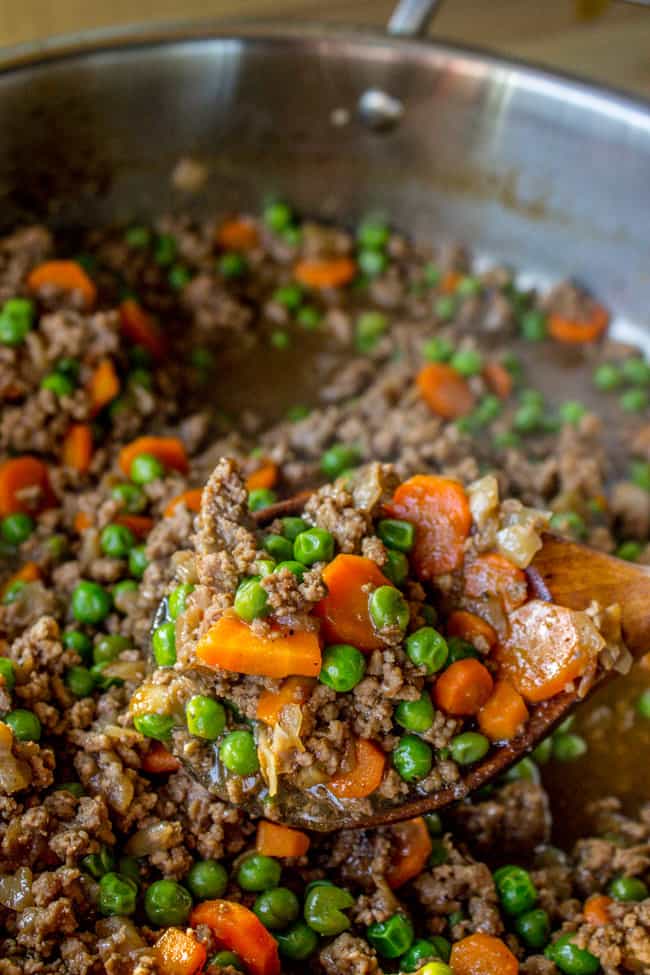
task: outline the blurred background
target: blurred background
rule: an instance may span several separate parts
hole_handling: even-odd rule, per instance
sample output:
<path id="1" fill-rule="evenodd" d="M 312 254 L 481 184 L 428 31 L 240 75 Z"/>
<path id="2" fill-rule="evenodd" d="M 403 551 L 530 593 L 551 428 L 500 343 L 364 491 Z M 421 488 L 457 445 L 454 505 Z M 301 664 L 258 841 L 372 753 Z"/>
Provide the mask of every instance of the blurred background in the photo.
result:
<path id="1" fill-rule="evenodd" d="M 446 0 L 431 31 L 433 36 L 479 46 L 537 62 L 617 86 L 650 97 L 650 9 L 613 0 Z M 305 20 L 379 27 L 385 24 L 393 4 L 386 0 L 278 0 L 107 0 L 5 0 L 0 3 L 0 45 L 39 40 L 58 34 L 93 28 L 163 19 L 172 20 L 198 18 L 243 18 Z"/>

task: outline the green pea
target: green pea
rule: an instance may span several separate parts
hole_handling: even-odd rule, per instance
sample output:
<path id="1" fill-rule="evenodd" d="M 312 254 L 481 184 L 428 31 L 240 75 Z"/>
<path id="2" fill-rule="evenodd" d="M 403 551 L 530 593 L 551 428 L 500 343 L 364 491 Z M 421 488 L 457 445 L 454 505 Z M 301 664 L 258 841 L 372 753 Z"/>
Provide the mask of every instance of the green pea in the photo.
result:
<path id="1" fill-rule="evenodd" d="M 424 778 L 429 774 L 433 763 L 433 752 L 431 746 L 414 735 L 404 735 L 400 739 L 392 754 L 392 763 L 399 775 L 404 781 L 411 782 Z"/>
<path id="2" fill-rule="evenodd" d="M 254 737 L 250 732 L 241 730 L 232 732 L 225 736 L 219 748 L 219 755 L 222 763 L 230 772 L 242 776 L 251 776 L 259 771 L 259 762 Z"/>
<path id="3" fill-rule="evenodd" d="M 518 407 L 513 416 L 513 426 L 516 431 L 523 434 L 533 432 L 539 430 L 543 419 L 543 409 L 534 403 L 525 403 Z"/>
<path id="4" fill-rule="evenodd" d="M 263 509 L 273 504 L 277 501 L 277 495 L 273 490 L 266 488 L 254 488 L 249 493 L 248 506 L 250 511 L 253 512 Z"/>
<path id="5" fill-rule="evenodd" d="M 600 970 L 600 960 L 585 949 L 581 949 L 572 943 L 571 939 L 575 934 L 568 933 L 563 935 L 553 944 L 548 946 L 544 953 L 546 957 L 553 961 L 564 975 L 596 975 Z"/>
<path id="6" fill-rule="evenodd" d="M 208 349 L 200 347 L 196 347 L 190 351 L 190 361 L 193 367 L 199 370 L 209 370 L 215 367 L 215 358 L 212 352 Z"/>
<path id="7" fill-rule="evenodd" d="M 263 219 L 269 228 L 277 233 L 279 233 L 287 229 L 293 223 L 293 215 L 289 206 L 282 202 L 274 202 L 265 207 L 263 214 Z"/>
<path id="8" fill-rule="evenodd" d="M 288 561 L 293 559 L 293 543 L 287 538 L 282 535 L 274 534 L 268 534 L 264 540 L 264 548 L 272 557 L 278 561 Z"/>
<path id="9" fill-rule="evenodd" d="M 487 738 L 482 734 L 475 732 L 464 732 L 454 737 L 450 743 L 450 749 L 453 760 L 461 765 L 467 765 L 478 761 L 485 756 L 489 749 L 490 744 Z"/>
<path id="10" fill-rule="evenodd" d="M 13 545 L 20 545 L 29 538 L 35 527 L 35 522 L 28 514 L 19 512 L 4 517 L 0 523 L 0 534 L 4 540 Z"/>
<path id="11" fill-rule="evenodd" d="M 286 415 L 286 418 L 289 422 L 296 423 L 304 419 L 310 415 L 311 411 L 308 407 L 301 404 L 296 404 L 288 408 Z"/>
<path id="12" fill-rule="evenodd" d="M 245 579 L 240 583 L 236 591 L 234 601 L 234 609 L 238 616 L 247 622 L 251 622 L 255 619 L 265 616 L 269 611 L 268 596 L 258 577 L 253 576 Z"/>
<path id="13" fill-rule="evenodd" d="M 318 327 L 322 319 L 322 314 L 319 309 L 311 305 L 304 305 L 297 310 L 296 319 L 299 325 L 304 329 L 308 331 L 315 331 Z"/>
<path id="14" fill-rule="evenodd" d="M 227 252 L 222 255 L 218 262 L 218 271 L 224 278 L 233 279 L 242 277 L 247 273 L 248 267 L 246 259 L 240 254 L 236 252 Z"/>
<path id="15" fill-rule="evenodd" d="M 133 593 L 137 593 L 139 589 L 138 583 L 134 580 L 130 579 L 125 579 L 115 584 L 112 590 L 112 595 L 115 608 L 120 612 L 124 614 L 128 612 L 131 606 Z"/>
<path id="16" fill-rule="evenodd" d="M 54 791 L 60 791 L 67 792 L 76 798 L 80 798 L 85 795 L 83 787 L 80 782 L 68 782 L 66 783 L 62 783 L 54 787 Z"/>
<path id="17" fill-rule="evenodd" d="M 424 939 L 417 939 L 411 946 L 401 957 L 399 963 L 399 972 L 414 972 L 421 968 L 428 961 L 440 958 L 438 951 L 432 941 Z"/>
<path id="18" fill-rule="evenodd" d="M 622 383 L 622 375 L 619 367 L 612 363 L 602 363 L 594 372 L 592 377 L 594 385 L 600 390 L 606 392 L 616 389 Z"/>
<path id="19" fill-rule="evenodd" d="M 123 509 L 129 513 L 140 513 L 146 509 L 148 503 L 146 495 L 138 485 L 129 483 L 121 483 L 113 487 L 111 491 L 111 496 L 114 501 L 118 502 Z"/>
<path id="20" fill-rule="evenodd" d="M 281 519 L 282 531 L 282 535 L 291 542 L 294 542 L 298 535 L 309 529 L 308 523 L 301 518 L 297 517 L 286 517 Z"/>
<path id="21" fill-rule="evenodd" d="M 318 883 L 306 892 L 304 907 L 304 918 L 310 928 L 322 936 L 329 937 L 340 934 L 351 926 L 351 922 L 344 912 L 355 904 L 355 900 L 349 892 L 332 884 Z"/>
<path id="22" fill-rule="evenodd" d="M 14 737 L 20 741 L 28 741 L 37 742 L 40 740 L 42 731 L 40 721 L 36 715 L 31 711 L 26 709 L 14 709 L 4 716 L 3 720 L 12 730 Z"/>
<path id="23" fill-rule="evenodd" d="M 425 691 L 419 699 L 412 701 L 401 701 L 395 711 L 395 722 L 409 731 L 420 733 L 424 732 L 432 726 L 434 717 L 434 710 L 430 695 Z"/>
<path id="24" fill-rule="evenodd" d="M 323 528 L 313 527 L 301 532 L 294 541 L 294 559 L 306 566 L 311 566 L 318 562 L 330 562 L 334 555 L 334 536 Z"/>
<path id="25" fill-rule="evenodd" d="M 443 838 L 437 837 L 432 840 L 432 848 L 427 862 L 430 867 L 435 867 L 445 864 L 449 858 L 449 850 Z"/>
<path id="26" fill-rule="evenodd" d="M 632 357 L 621 362 L 621 372 L 625 381 L 636 386 L 646 386 L 650 384 L 650 365 L 643 359 L 639 357 Z"/>
<path id="27" fill-rule="evenodd" d="M 479 278 L 470 275 L 466 275 L 461 278 L 455 289 L 455 293 L 461 297 L 470 297 L 477 296 L 482 291 L 482 283 Z"/>
<path id="28" fill-rule="evenodd" d="M 95 664 L 109 663 L 116 659 L 122 652 L 130 646 L 130 640 L 119 634 L 109 634 L 100 638 L 95 645 L 93 651 L 93 660 Z"/>
<path id="29" fill-rule="evenodd" d="M 449 652 L 447 643 L 440 633 L 430 626 L 425 626 L 417 630 L 406 639 L 406 653 L 415 666 L 424 668 L 426 674 L 430 675 L 438 671 L 444 666 Z"/>
<path id="30" fill-rule="evenodd" d="M 270 336 L 270 342 L 273 347 L 280 350 L 284 350 L 290 347 L 291 343 L 291 338 L 289 332 L 283 329 L 275 329 Z"/>
<path id="31" fill-rule="evenodd" d="M 554 531 L 583 540 L 588 536 L 587 528 L 584 519 L 576 512 L 572 511 L 553 513 L 550 522 L 550 528 Z"/>
<path id="32" fill-rule="evenodd" d="M 310 957 L 317 949 L 319 942 L 318 935 L 304 921 L 299 920 L 283 931 L 278 931 L 275 936 L 281 956 L 292 961 L 303 961 Z"/>
<path id="33" fill-rule="evenodd" d="M 148 247 L 151 242 L 151 232 L 149 228 L 145 226 L 133 226 L 125 231 L 125 240 L 129 247 L 136 249 L 144 249 Z"/>
<path id="34" fill-rule="evenodd" d="M 281 887 L 276 887 L 258 895 L 253 906 L 253 912 L 267 929 L 272 931 L 285 929 L 292 922 L 298 918 L 300 911 L 300 904 L 295 894 L 287 888 Z"/>
<path id="35" fill-rule="evenodd" d="M 388 265 L 388 258 L 383 252 L 369 249 L 363 249 L 358 252 L 357 261 L 359 270 L 368 277 L 375 277 L 381 275 L 386 269 Z"/>
<path id="36" fill-rule="evenodd" d="M 132 880 L 114 872 L 108 872 L 102 876 L 99 882 L 99 900 L 98 905 L 101 913 L 108 916 L 116 915 L 121 916 L 131 915 L 135 912 L 138 889 L 136 884 Z"/>
<path id="37" fill-rule="evenodd" d="M 176 652 L 176 630 L 174 622 L 166 622 L 157 627 L 153 634 L 152 641 L 152 647 L 157 666 L 162 667 L 173 666 L 176 662 L 177 657 Z"/>
<path id="38" fill-rule="evenodd" d="M 520 914 L 514 921 L 514 927 L 517 934 L 527 947 L 538 950 L 544 948 L 548 943 L 550 935 L 550 922 L 548 914 L 545 910 L 538 908 Z"/>
<path id="39" fill-rule="evenodd" d="M 436 287 L 439 283 L 442 277 L 442 273 L 438 265 L 432 262 L 427 262 L 423 268 L 423 279 L 425 284 L 429 287 Z"/>
<path id="40" fill-rule="evenodd" d="M 453 318 L 458 306 L 458 301 L 456 297 L 452 295 L 443 295 L 436 299 L 434 306 L 434 312 L 437 317 L 443 321 L 447 321 Z"/>
<path id="41" fill-rule="evenodd" d="M 149 563 L 145 553 L 145 547 L 142 545 L 132 547 L 128 557 L 128 563 L 129 573 L 137 579 L 141 579 Z"/>
<path id="42" fill-rule="evenodd" d="M 510 782 L 523 780 L 539 783 L 539 771 L 534 761 L 530 757 L 526 756 L 508 769 L 503 777 L 503 781 Z"/>
<path id="43" fill-rule="evenodd" d="M 368 218 L 361 222 L 357 230 L 357 239 L 361 247 L 371 250 L 380 250 L 385 247 L 388 242 L 390 235 L 389 229 L 385 222 L 375 219 Z"/>
<path id="44" fill-rule="evenodd" d="M 450 361 L 450 365 L 458 372 L 462 375 L 468 377 L 478 374 L 482 370 L 483 364 L 483 360 L 481 354 L 477 351 L 473 349 L 464 349 L 457 352 L 453 355 Z"/>
<path id="45" fill-rule="evenodd" d="M 168 600 L 168 613 L 174 621 L 185 612 L 187 607 L 187 600 L 189 596 L 194 590 L 194 586 L 188 583 L 184 583 L 178 585 L 170 594 Z"/>
<path id="46" fill-rule="evenodd" d="M 160 234 L 157 239 L 154 251 L 154 259 L 156 263 L 163 267 L 167 267 L 173 264 L 177 255 L 177 244 L 175 239 L 172 235 L 166 234 Z"/>
<path id="47" fill-rule="evenodd" d="M 147 888 L 144 899 L 144 908 L 146 915 L 150 922 L 159 926 L 169 926 L 186 925 L 192 906 L 192 898 L 189 892 L 181 885 L 171 880 L 162 879 L 154 882 Z"/>
<path id="48" fill-rule="evenodd" d="M 480 659 L 480 654 L 470 642 L 458 637 L 450 637 L 447 642 L 448 650 L 447 665 L 450 666 L 459 660 L 471 658 Z"/>
<path id="49" fill-rule="evenodd" d="M 68 540 L 65 535 L 56 533 L 50 536 L 45 540 L 45 546 L 47 554 L 51 559 L 57 561 L 61 560 L 68 550 Z"/>
<path id="50" fill-rule="evenodd" d="M 158 458 L 151 454 L 147 453 L 142 453 L 135 457 L 131 464 L 130 472 L 130 477 L 133 482 L 138 485 L 146 485 L 163 477 L 165 473 L 165 467 Z"/>
<path id="51" fill-rule="evenodd" d="M 523 314 L 520 321 L 521 335 L 525 340 L 533 342 L 541 341 L 547 337 L 547 319 L 545 313 L 537 309 L 531 309 Z"/>
<path id="52" fill-rule="evenodd" d="M 578 424 L 586 412 L 585 406 L 578 401 L 567 401 L 560 405 L 558 412 L 562 423 L 574 425 Z"/>
<path id="53" fill-rule="evenodd" d="M 493 444 L 496 450 L 503 450 L 518 446 L 520 442 L 520 439 L 518 435 L 512 431 L 507 430 L 495 434 L 493 438 Z"/>
<path id="54" fill-rule="evenodd" d="M 582 737 L 576 734 L 556 733 L 553 739 L 553 757 L 560 761 L 565 762 L 574 761 L 583 756 L 587 750 L 587 743 Z"/>
<path id="55" fill-rule="evenodd" d="M 32 300 L 21 298 L 11 298 L 4 302 L 0 314 L 0 344 L 11 346 L 16 346 L 22 344 L 33 325 L 35 309 Z"/>
<path id="56" fill-rule="evenodd" d="M 97 664 L 95 664 L 89 669 L 94 678 L 97 687 L 103 692 L 114 686 L 122 686 L 124 682 L 121 678 L 105 675 L 104 672 L 109 665 L 108 661 Z"/>
<path id="57" fill-rule="evenodd" d="M 24 580 L 18 579 L 8 585 L 5 589 L 2 598 L 2 603 L 5 605 L 9 605 L 19 599 L 25 590 L 26 590 L 27 584 Z"/>
<path id="58" fill-rule="evenodd" d="M 209 967 L 215 966 L 218 968 L 224 968 L 231 967 L 243 972 L 245 971 L 244 963 L 236 953 L 226 950 L 222 950 L 215 954 L 210 961 Z"/>
<path id="59" fill-rule="evenodd" d="M 647 390 L 640 388 L 633 388 L 622 393 L 619 399 L 619 404 L 623 411 L 630 413 L 641 412 L 647 408 L 649 400 Z"/>
<path id="60" fill-rule="evenodd" d="M 114 558 L 126 558 L 135 544 L 135 538 L 131 530 L 124 525 L 116 524 L 108 524 L 102 531 L 100 537 L 100 547 L 103 553 L 108 556 Z"/>
<path id="61" fill-rule="evenodd" d="M 367 929 L 366 936 L 368 941 L 382 957 L 390 959 L 396 958 L 405 953 L 412 945 L 414 938 L 414 931 L 411 921 L 404 914 L 396 913 L 385 921 L 372 923 Z"/>
<path id="62" fill-rule="evenodd" d="M 174 725 L 174 719 L 170 716 L 151 712 L 136 716 L 133 720 L 134 726 L 138 732 L 147 737 L 161 741 L 166 741 L 170 738 L 172 729 Z"/>
<path id="63" fill-rule="evenodd" d="M 73 591 L 71 599 L 71 607 L 74 618 L 79 622 L 95 625 L 104 621 L 111 611 L 112 601 L 110 594 L 98 583 L 84 580 L 78 583 Z"/>
<path id="64" fill-rule="evenodd" d="M 0 657 L 0 673 L 1 683 L 7 690 L 11 691 L 15 686 L 16 681 L 15 674 L 15 667 L 12 661 L 4 657 Z"/>
<path id="65" fill-rule="evenodd" d="M 358 649 L 353 646 L 345 644 L 329 645 L 323 653 L 322 664 L 319 680 L 337 692 L 342 693 L 349 692 L 361 681 L 365 673 L 366 665 L 364 656 Z"/>
<path id="66" fill-rule="evenodd" d="M 52 392 L 59 397 L 67 396 L 71 395 L 75 387 L 74 383 L 65 375 L 57 372 L 53 372 L 43 377 L 40 384 L 41 388 Z"/>
<path id="67" fill-rule="evenodd" d="M 297 311 L 301 304 L 303 299 L 303 290 L 298 284 L 292 283 L 280 287 L 276 289 L 272 296 L 272 300 L 282 305 L 290 311 Z"/>
<path id="68" fill-rule="evenodd" d="M 106 846 L 102 846 L 100 852 L 87 855 L 82 858 L 81 863 L 82 869 L 98 880 L 107 873 L 113 871 L 115 864 L 114 856 Z"/>
<path id="69" fill-rule="evenodd" d="M 385 334 L 388 329 L 389 323 L 386 315 L 377 311 L 367 311 L 360 314 L 357 320 L 355 330 L 355 344 L 358 351 L 366 354 L 372 351 L 381 337 Z"/>
<path id="70" fill-rule="evenodd" d="M 73 650 L 77 653 L 82 660 L 89 662 L 92 658 L 93 647 L 89 638 L 84 634 L 78 631 L 72 630 L 67 630 L 62 635 L 62 643 L 65 648 Z"/>
<path id="71" fill-rule="evenodd" d="M 369 613 L 373 624 L 378 630 L 393 628 L 398 628 L 405 631 L 410 617 L 408 605 L 402 594 L 393 586 L 379 586 L 369 597 Z"/>
<path id="72" fill-rule="evenodd" d="M 646 688 L 637 699 L 636 704 L 636 711 L 642 718 L 650 719 L 650 688 Z"/>
<path id="73" fill-rule="evenodd" d="M 307 569 L 305 565 L 292 559 L 280 562 L 274 566 L 273 571 L 278 572 L 282 570 L 287 569 L 295 575 L 300 582 L 302 580 Z"/>
<path id="74" fill-rule="evenodd" d="M 649 894 L 647 884 L 638 877 L 620 876 L 613 879 L 609 885 L 608 890 L 608 894 L 613 898 L 619 901 L 626 902 L 634 902 L 641 901 L 647 898 Z"/>
<path id="75" fill-rule="evenodd" d="M 518 866 L 508 865 L 497 870 L 494 874 L 494 880 L 501 906 L 506 913 L 513 916 L 519 915 L 532 909 L 537 899 L 537 891 L 528 871 Z"/>
<path id="76" fill-rule="evenodd" d="M 341 444 L 335 444 L 323 453 L 321 457 L 320 466 L 322 473 L 330 479 L 334 480 L 340 476 L 347 470 L 356 466 L 361 462 L 361 453 L 358 448 L 351 445 Z"/>
<path id="77" fill-rule="evenodd" d="M 167 279 L 170 287 L 176 291 L 181 291 L 188 285 L 192 278 L 192 272 L 186 267 L 180 264 L 176 264 L 170 268 Z"/>
<path id="78" fill-rule="evenodd" d="M 186 718 L 188 730 L 191 734 L 207 740 L 214 741 L 220 736 L 226 726 L 226 715 L 223 705 L 215 699 L 202 695 L 195 695 L 188 702 L 186 706 Z"/>
<path id="79" fill-rule="evenodd" d="M 386 553 L 386 561 L 382 569 L 383 573 L 389 581 L 398 588 L 403 586 L 407 582 L 409 571 L 409 565 L 408 560 L 405 554 L 396 550 L 388 549 Z"/>
<path id="80" fill-rule="evenodd" d="M 404 553 L 409 553 L 415 543 L 415 528 L 413 524 L 409 522 L 396 519 L 386 518 L 379 521 L 377 527 L 377 533 L 379 537 L 388 548 L 394 549 Z"/>
<path id="81" fill-rule="evenodd" d="M 429 832 L 432 836 L 438 836 L 442 834 L 443 830 L 443 823 L 440 814 L 436 812 L 425 813 L 424 817 L 425 823 Z"/>
<path id="82" fill-rule="evenodd" d="M 128 855 L 123 855 L 119 857 L 118 866 L 118 872 L 123 876 L 131 880 L 139 886 L 141 878 L 138 862 L 136 858 Z"/>
<path id="83" fill-rule="evenodd" d="M 187 874 L 185 881 L 194 897 L 199 901 L 221 897 L 227 889 L 228 883 L 228 874 L 224 866 L 219 862 L 213 859 L 196 862 Z"/>
<path id="84" fill-rule="evenodd" d="M 154 384 L 153 375 L 149 370 L 138 368 L 130 371 L 126 378 L 127 385 L 133 388 L 140 387 L 150 391 L 153 389 Z"/>
<path id="85" fill-rule="evenodd" d="M 93 676 L 87 668 L 82 666 L 72 666 L 66 671 L 65 678 L 65 684 L 74 696 L 81 698 L 86 697 L 92 694 L 95 687 L 95 681 Z"/>
<path id="86" fill-rule="evenodd" d="M 448 362 L 454 353 L 454 346 L 449 340 L 442 337 L 435 336 L 425 341 L 422 350 L 423 357 L 430 362 Z"/>
<path id="87" fill-rule="evenodd" d="M 552 756 L 553 742 L 552 737 L 548 737 L 539 743 L 532 753 L 532 756 L 537 765 L 546 765 Z"/>
<path id="88" fill-rule="evenodd" d="M 277 860 L 262 854 L 255 853 L 242 860 L 237 870 L 236 879 L 238 885 L 244 890 L 252 892 L 262 892 L 278 886 L 281 878 L 281 865 Z"/>
<path id="89" fill-rule="evenodd" d="M 636 485 L 650 492 L 650 463 L 639 460 L 633 460 L 630 466 L 630 480 Z"/>

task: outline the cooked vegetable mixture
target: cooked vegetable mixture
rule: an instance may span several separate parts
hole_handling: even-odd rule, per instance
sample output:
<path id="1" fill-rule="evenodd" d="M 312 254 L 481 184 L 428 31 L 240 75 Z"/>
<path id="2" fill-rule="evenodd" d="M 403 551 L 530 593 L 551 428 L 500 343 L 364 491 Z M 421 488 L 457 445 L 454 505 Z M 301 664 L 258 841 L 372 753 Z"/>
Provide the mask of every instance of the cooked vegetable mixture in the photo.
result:
<path id="1" fill-rule="evenodd" d="M 192 222 L 175 218 L 55 240 L 43 226 L 26 228 L 0 239 L 0 546 L 4 567 L 0 609 L 0 975 L 277 975 L 306 969 L 327 975 L 557 975 L 650 972 L 650 816 L 647 805 L 623 810 L 611 761 L 611 789 L 589 810 L 591 836 L 564 850 L 553 845 L 551 810 L 541 777 L 551 782 L 561 765 L 588 775 L 589 746 L 601 727 L 646 736 L 650 709 L 648 671 L 635 667 L 636 705 L 618 716 L 602 703 L 586 722 L 567 723 L 497 783 L 437 814 L 378 829 L 322 833 L 278 822 L 291 809 L 330 820 L 454 784 L 465 769 L 524 729 L 534 709 L 570 685 L 585 691 L 600 668 L 628 669 L 614 606 L 574 613 L 534 598 L 525 575 L 545 526 L 629 559 L 650 563 L 650 369 L 637 350 L 608 340 L 606 309 L 570 282 L 543 294 L 519 289 L 514 274 L 501 267 L 478 271 L 459 247 L 424 248 L 370 218 L 352 232 L 299 220 L 287 203 L 273 202 L 260 214 Z M 543 379 L 570 365 L 578 377 L 585 402 L 550 395 Z M 270 503 L 306 490 L 303 509 L 291 517 L 266 517 Z"/>

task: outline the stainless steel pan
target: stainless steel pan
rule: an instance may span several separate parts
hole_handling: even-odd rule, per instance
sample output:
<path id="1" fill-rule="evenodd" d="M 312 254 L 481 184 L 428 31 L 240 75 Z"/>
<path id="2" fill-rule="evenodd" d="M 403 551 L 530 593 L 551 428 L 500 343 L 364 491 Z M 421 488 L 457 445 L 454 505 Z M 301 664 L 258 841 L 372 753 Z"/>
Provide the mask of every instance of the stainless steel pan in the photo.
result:
<path id="1" fill-rule="evenodd" d="M 619 313 L 618 329 L 649 326 L 650 106 L 613 92 L 480 52 L 425 41 L 316 27 L 185 24 L 97 33 L 45 46 L 6 51 L 0 60 L 0 219 L 4 225 L 38 215 L 65 225 L 129 219 L 171 208 L 255 207 L 270 193 L 287 197 L 309 213 L 348 222 L 366 211 L 382 211 L 397 225 L 423 238 L 457 237 L 489 257 L 512 262 L 538 276 L 557 277 L 570 272 L 597 291 Z M 199 195 L 190 198 L 172 189 L 169 176 L 178 157 L 190 155 L 208 164 L 210 177 Z M 411 32 L 423 24 L 422 3 L 404 0 L 390 24 L 397 33 Z"/>

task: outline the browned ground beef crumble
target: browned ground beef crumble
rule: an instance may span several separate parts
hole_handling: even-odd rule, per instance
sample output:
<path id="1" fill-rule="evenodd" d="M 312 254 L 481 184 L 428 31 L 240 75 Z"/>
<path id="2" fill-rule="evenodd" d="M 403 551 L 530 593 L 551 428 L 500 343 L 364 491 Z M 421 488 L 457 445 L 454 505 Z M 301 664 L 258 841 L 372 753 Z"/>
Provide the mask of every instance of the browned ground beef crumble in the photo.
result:
<path id="1" fill-rule="evenodd" d="M 590 411 L 559 424 L 556 415 L 521 440 L 507 436 L 522 401 L 515 367 L 515 392 L 481 430 L 442 420 L 419 398 L 414 384 L 424 342 L 436 335 L 497 362 L 511 351 L 521 314 L 510 273 L 500 267 L 471 277 L 480 283 L 445 310 L 440 282 L 425 284 L 427 266 L 470 276 L 469 258 L 457 247 L 431 253 L 394 233 L 386 244 L 389 268 L 366 284 L 313 295 L 326 343 L 310 364 L 321 399 L 306 417 L 280 420 L 248 405 L 227 415 L 210 407 L 210 391 L 233 348 L 279 357 L 277 331 L 298 342 L 300 330 L 276 289 L 291 282 L 295 257 L 353 253 L 355 239 L 346 232 L 304 223 L 297 243 L 257 223 L 258 243 L 246 253 L 247 273 L 229 278 L 215 269 L 217 220 L 201 224 L 164 220 L 150 246 L 130 245 L 123 231 L 95 231 L 82 242 L 99 295 L 95 309 L 86 311 L 78 294 L 45 287 L 37 294 L 35 324 L 20 345 L 0 345 L 1 459 L 28 453 L 44 459 L 58 503 L 38 515 L 33 533 L 14 550 L 6 547 L 7 576 L 25 562 L 37 562 L 41 573 L 0 606 L 1 655 L 14 663 L 16 683 L 12 690 L 0 679 L 0 714 L 22 707 L 35 713 L 42 727 L 41 741 L 0 742 L 0 975 L 154 975 L 158 970 L 152 947 L 161 931 L 145 917 L 141 895 L 132 917 L 100 915 L 97 882 L 81 861 L 105 848 L 136 857 L 141 891 L 163 876 L 182 882 L 194 860 L 214 858 L 225 863 L 230 877 L 225 897 L 251 906 L 256 897 L 236 884 L 237 858 L 254 847 L 256 822 L 241 809 L 214 798 L 183 769 L 162 775 L 143 771 L 153 743 L 133 728 L 128 704 L 146 673 L 152 616 L 189 561 L 190 540 L 196 531 L 199 581 L 236 580 L 255 555 L 240 528 L 228 541 L 229 560 L 211 556 L 204 526 L 183 504 L 163 518 L 169 500 L 205 481 L 221 457 L 232 457 L 249 473 L 259 467 L 259 454 L 277 464 L 281 494 L 323 482 L 320 457 L 331 444 L 352 444 L 360 461 L 393 463 L 400 479 L 427 470 L 469 482 L 491 469 L 497 473 L 502 497 L 515 496 L 525 504 L 580 518 L 564 526 L 608 552 L 623 542 L 639 542 L 636 558 L 649 563 L 650 496 L 605 451 L 601 421 Z M 544 790 L 534 776 L 503 781 L 431 822 L 435 855 L 419 876 L 393 892 L 385 880 L 398 840 L 393 828 L 312 836 L 308 855 L 283 862 L 282 883 L 301 896 L 307 883 L 323 876 L 353 893 L 349 931 L 322 940 L 308 962 L 285 962 L 282 967 L 356 975 L 399 970 L 399 963 L 378 957 L 366 938 L 367 926 L 402 911 L 412 918 L 419 939 L 441 934 L 452 943 L 476 931 L 503 938 L 527 975 L 557 975 L 556 964 L 522 942 L 500 904 L 491 870 L 506 862 L 528 867 L 555 937 L 567 932 L 599 960 L 604 973 L 650 972 L 650 899 L 611 904 L 610 923 L 596 928 L 583 918 L 584 901 L 621 875 L 650 881 L 650 805 L 624 817 L 616 799 L 603 800 L 596 812 L 597 834 L 564 853 L 550 844 L 550 812 Z M 120 446 L 145 432 L 178 436 L 191 462 L 187 475 L 169 470 L 143 487 L 146 515 L 155 521 L 145 543 L 147 566 L 137 588 L 120 591 L 109 614 L 97 627 L 74 621 L 69 602 L 80 579 L 111 587 L 134 574 L 127 559 L 102 553 L 100 534 L 122 511 L 111 490 L 126 479 L 117 466 Z M 51 256 L 70 257 L 69 244 L 54 241 L 47 229 L 33 226 L 0 239 L 0 301 L 29 294 L 25 278 L 33 267 Z M 133 374 L 143 361 L 121 334 L 119 303 L 128 291 L 163 323 L 169 352 L 140 383 Z M 71 628 L 96 641 L 105 634 L 124 636 L 124 648 L 102 673 L 92 694 L 75 697 L 65 674 L 85 660 L 61 638 Z M 61 464 L 62 441 L 71 423 L 94 423 L 95 446 L 90 467 L 83 475 Z M 123 385 L 120 397 L 96 416 L 87 387 L 96 365 L 112 358 Z M 528 307 L 565 314 L 587 313 L 591 299 L 568 283 L 543 296 L 528 296 Z M 320 595 L 319 573 L 308 574 L 297 595 L 292 579 L 281 579 L 269 598 L 295 614 Z M 333 487 L 316 501 L 343 549 L 359 534 L 353 519 L 344 518 Z M 607 341 L 570 351 L 576 365 L 623 361 L 636 351 Z M 60 396 L 40 384 L 64 356 L 78 360 L 81 370 L 74 392 Z M 650 461 L 648 411 L 630 419 L 621 436 L 633 457 Z M 359 341 L 358 315 L 371 309 L 386 314 L 386 326 L 369 346 Z M 490 391 L 480 370 L 467 380 L 478 401 Z M 227 694 L 246 715 L 246 691 L 230 683 Z M 174 235 L 175 255 L 160 259 L 160 235 Z M 171 263 L 189 272 L 181 287 L 169 286 Z M 211 956 L 218 948 L 208 927 L 196 929 Z M 321 685 L 314 712 L 332 704 Z M 382 557 L 372 544 L 363 554 Z M 59 786 L 78 782 L 74 794 Z M 442 742 L 450 729 L 436 729 Z"/>

